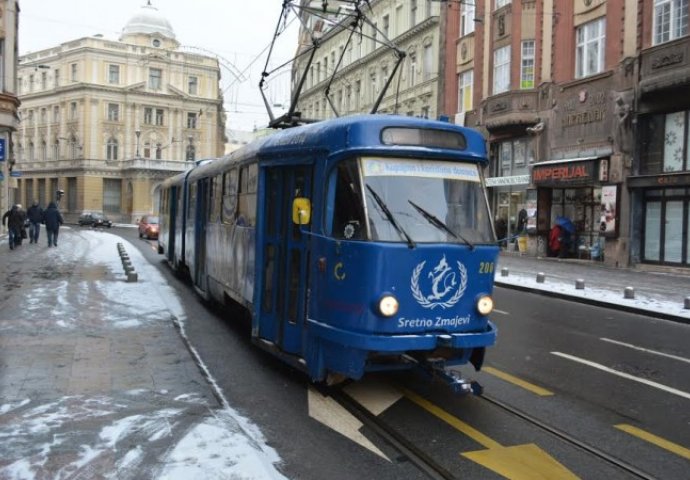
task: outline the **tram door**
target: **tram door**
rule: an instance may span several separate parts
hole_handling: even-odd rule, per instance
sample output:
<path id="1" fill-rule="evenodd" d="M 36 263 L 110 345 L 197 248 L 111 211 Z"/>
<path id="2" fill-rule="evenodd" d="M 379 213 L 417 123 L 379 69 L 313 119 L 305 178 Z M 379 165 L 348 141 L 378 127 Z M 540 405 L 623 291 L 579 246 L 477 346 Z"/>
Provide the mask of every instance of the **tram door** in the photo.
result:
<path id="1" fill-rule="evenodd" d="M 201 291 L 206 292 L 207 288 L 206 265 L 206 231 L 207 223 L 208 197 L 209 192 L 208 183 L 209 179 L 203 179 L 198 182 L 197 195 L 197 207 L 195 217 L 195 267 L 194 284 Z"/>
<path id="2" fill-rule="evenodd" d="M 270 168 L 266 170 L 266 210 L 263 250 L 264 257 L 259 336 L 273 342 L 286 352 L 296 354 L 301 353 L 303 332 L 305 323 L 307 278 L 309 259 L 308 236 L 301 231 L 309 228 L 309 225 L 297 226 L 292 221 L 292 200 L 297 197 L 311 198 L 312 186 L 312 166 L 291 166 Z"/>

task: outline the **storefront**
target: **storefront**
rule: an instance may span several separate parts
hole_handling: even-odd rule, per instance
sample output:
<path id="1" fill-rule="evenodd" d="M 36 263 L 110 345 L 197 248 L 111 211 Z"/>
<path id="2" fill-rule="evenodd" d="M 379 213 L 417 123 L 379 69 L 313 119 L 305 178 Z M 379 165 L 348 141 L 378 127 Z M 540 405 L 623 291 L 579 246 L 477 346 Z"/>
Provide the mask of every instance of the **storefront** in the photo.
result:
<path id="1" fill-rule="evenodd" d="M 534 166 L 532 173 L 532 184 L 537 188 L 537 232 L 539 236 L 539 255 L 548 255 L 547 242 L 549 232 L 561 217 L 568 219 L 573 225 L 567 252 L 564 256 L 597 260 L 603 260 L 605 238 L 612 238 L 618 236 L 618 208 L 619 186 L 607 184 L 610 157 L 600 158 L 577 158 L 544 162 Z"/>
<path id="2" fill-rule="evenodd" d="M 640 262 L 647 263 L 686 267 L 690 266 L 690 158 L 690 136 L 687 131 L 690 124 L 690 111 L 686 111 L 655 114 L 640 117 L 639 124 L 641 129 L 640 142 L 640 175 L 629 177 L 629 184 L 634 193 L 635 209 L 640 241 L 635 253 Z"/>

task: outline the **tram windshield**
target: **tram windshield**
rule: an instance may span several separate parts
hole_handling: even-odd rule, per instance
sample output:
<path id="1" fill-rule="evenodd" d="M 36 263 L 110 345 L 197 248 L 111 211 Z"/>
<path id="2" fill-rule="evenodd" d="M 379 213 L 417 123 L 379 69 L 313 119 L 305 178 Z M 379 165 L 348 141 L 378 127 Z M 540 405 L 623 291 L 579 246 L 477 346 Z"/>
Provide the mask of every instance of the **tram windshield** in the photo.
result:
<path id="1" fill-rule="evenodd" d="M 471 245 L 495 242 L 490 221 L 490 216 L 477 165 L 472 163 L 443 161 L 367 157 L 357 160 L 347 160 L 338 166 L 331 188 L 332 212 L 331 235 L 338 238 L 394 242 L 404 242 L 409 244 L 446 242 Z"/>

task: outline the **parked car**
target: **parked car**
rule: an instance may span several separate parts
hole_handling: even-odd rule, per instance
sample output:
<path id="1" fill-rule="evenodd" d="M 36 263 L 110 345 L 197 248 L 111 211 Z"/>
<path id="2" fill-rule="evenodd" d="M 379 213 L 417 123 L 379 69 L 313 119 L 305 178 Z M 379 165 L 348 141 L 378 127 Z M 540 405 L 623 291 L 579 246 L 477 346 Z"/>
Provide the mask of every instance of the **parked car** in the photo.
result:
<path id="1" fill-rule="evenodd" d="M 83 212 L 80 216 L 78 222 L 80 226 L 104 227 L 111 228 L 112 226 L 112 221 L 106 216 L 101 212 Z"/>
<path id="2" fill-rule="evenodd" d="M 145 237 L 148 239 L 157 239 L 159 231 L 159 217 L 151 215 L 144 215 L 139 222 L 138 230 L 139 232 L 139 238 Z"/>

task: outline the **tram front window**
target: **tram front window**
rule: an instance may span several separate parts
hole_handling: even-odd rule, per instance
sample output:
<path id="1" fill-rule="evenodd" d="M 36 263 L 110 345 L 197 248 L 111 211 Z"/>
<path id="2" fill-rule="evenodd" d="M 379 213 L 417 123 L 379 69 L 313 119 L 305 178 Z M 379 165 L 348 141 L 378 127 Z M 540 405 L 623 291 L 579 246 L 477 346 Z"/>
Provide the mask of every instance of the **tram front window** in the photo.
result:
<path id="1" fill-rule="evenodd" d="M 353 161 L 345 162 L 339 167 L 334 210 L 333 236 L 340 238 L 367 239 L 375 241 L 418 243 L 448 242 L 475 245 L 495 242 L 491 226 L 488 206 L 476 164 L 460 162 L 380 158 L 362 158 L 359 164 Z M 360 170 L 362 174 L 364 193 L 360 187 L 360 182 L 355 180 Z M 365 204 L 367 217 L 366 222 L 362 219 Z"/>

